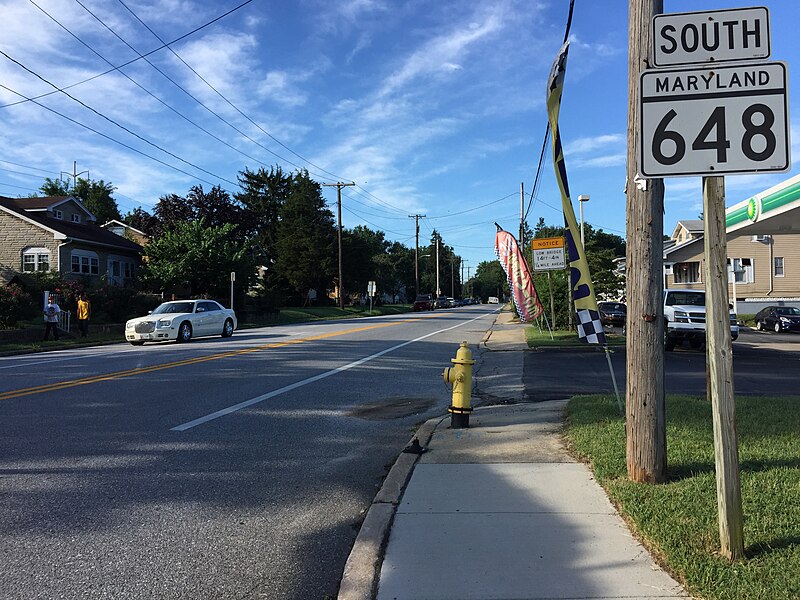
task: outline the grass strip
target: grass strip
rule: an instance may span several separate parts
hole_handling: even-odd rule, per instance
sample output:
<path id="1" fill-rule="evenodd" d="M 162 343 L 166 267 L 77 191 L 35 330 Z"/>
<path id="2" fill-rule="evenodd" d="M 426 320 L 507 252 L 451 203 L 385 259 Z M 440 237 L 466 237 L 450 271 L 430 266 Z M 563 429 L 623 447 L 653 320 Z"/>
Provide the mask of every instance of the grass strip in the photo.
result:
<path id="1" fill-rule="evenodd" d="M 552 340 L 551 337 L 551 332 L 545 329 L 541 330 L 535 326 L 529 326 L 524 329 L 529 348 L 530 347 L 538 348 L 543 347 L 598 347 L 579 341 L 576 331 L 564 330 L 558 329 L 552 331 Z M 609 346 L 617 346 L 625 344 L 625 337 L 619 334 L 613 333 L 606 331 L 606 338 Z"/>
<path id="2" fill-rule="evenodd" d="M 710 403 L 703 398 L 684 396 L 668 396 L 666 405 L 667 423 L 668 483 L 661 485 L 639 484 L 627 480 L 625 424 L 618 414 L 613 395 L 575 397 L 569 404 L 566 437 L 574 453 L 591 465 L 596 477 L 625 518 L 630 522 L 656 559 L 685 584 L 690 594 L 710 600 L 800 599 L 800 397 L 740 397 L 736 398 L 746 559 L 732 564 L 718 554 L 719 545 L 713 441 Z"/>

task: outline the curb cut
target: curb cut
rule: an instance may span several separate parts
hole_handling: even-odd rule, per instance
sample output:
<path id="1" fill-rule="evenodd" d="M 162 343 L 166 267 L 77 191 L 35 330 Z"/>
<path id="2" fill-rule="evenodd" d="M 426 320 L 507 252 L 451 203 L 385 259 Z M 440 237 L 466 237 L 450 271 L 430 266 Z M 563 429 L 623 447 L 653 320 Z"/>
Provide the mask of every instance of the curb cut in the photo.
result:
<path id="1" fill-rule="evenodd" d="M 337 600 L 372 600 L 376 591 L 385 547 L 392 522 L 401 496 L 419 457 L 417 454 L 401 453 L 393 465 L 368 510 L 345 566 L 338 593 Z M 422 446 L 427 446 L 436 428 L 447 416 L 431 418 L 423 424 L 412 438 L 416 437 Z"/>

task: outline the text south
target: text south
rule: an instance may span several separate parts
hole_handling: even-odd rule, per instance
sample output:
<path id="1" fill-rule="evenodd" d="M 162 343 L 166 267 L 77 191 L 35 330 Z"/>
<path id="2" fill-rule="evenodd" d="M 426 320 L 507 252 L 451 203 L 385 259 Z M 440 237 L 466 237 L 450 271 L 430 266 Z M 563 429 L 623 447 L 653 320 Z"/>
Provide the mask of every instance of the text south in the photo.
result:
<path id="1" fill-rule="evenodd" d="M 712 91 L 729 89 L 733 90 L 753 88 L 762 88 L 769 85 L 770 77 L 769 72 L 763 70 L 718 72 L 712 71 L 700 74 L 684 74 L 664 75 L 656 78 L 655 93 L 674 92 Z"/>

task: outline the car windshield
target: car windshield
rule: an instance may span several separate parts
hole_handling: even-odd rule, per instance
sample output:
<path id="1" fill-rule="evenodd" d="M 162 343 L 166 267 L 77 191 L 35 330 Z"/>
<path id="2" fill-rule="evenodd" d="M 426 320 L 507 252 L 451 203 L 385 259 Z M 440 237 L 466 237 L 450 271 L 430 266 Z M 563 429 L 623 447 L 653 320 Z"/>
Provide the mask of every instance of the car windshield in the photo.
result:
<path id="1" fill-rule="evenodd" d="M 800 315 L 800 309 L 793 307 L 781 307 L 775 310 L 778 315 L 787 315 L 796 316 Z"/>
<path id="2" fill-rule="evenodd" d="M 155 309 L 151 314 L 183 313 L 194 313 L 194 302 L 168 302 L 162 304 Z"/>
<path id="3" fill-rule="evenodd" d="M 430 301 L 430 296 L 424 295 L 419 295 L 418 297 L 417 295 L 416 301 L 421 302 L 425 302 Z"/>
<path id="4" fill-rule="evenodd" d="M 600 305 L 601 310 L 609 311 L 626 312 L 626 305 L 621 303 L 615 303 L 607 302 Z"/>
<path id="5" fill-rule="evenodd" d="M 665 304 L 669 306 L 674 305 L 705 306 L 705 294 L 696 292 L 669 292 Z"/>

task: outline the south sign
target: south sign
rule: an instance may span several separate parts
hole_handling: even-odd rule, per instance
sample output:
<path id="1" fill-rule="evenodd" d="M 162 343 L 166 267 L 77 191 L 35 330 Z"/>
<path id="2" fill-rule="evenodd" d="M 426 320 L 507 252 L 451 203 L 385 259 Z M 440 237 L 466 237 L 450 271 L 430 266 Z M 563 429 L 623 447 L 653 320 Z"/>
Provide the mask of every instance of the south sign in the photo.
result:
<path id="1" fill-rule="evenodd" d="M 656 15 L 653 20 L 653 54 L 655 67 L 749 60 L 763 60 L 770 56 L 769 14 L 766 6 L 740 9 L 682 13 L 672 13 Z"/>

